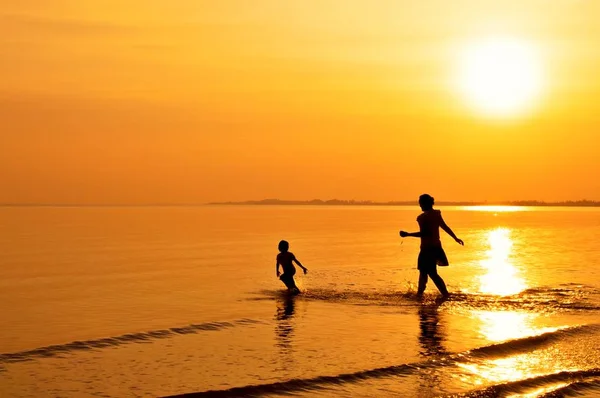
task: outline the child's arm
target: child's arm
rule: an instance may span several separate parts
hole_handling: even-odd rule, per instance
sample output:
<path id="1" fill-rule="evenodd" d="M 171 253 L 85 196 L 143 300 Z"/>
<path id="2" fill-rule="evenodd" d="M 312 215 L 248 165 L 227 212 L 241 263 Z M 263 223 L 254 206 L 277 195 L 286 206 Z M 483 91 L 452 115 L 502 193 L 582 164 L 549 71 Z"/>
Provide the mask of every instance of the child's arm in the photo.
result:
<path id="1" fill-rule="evenodd" d="M 297 260 L 294 256 L 293 260 L 299 267 L 303 269 L 304 274 L 306 274 L 308 270 L 298 261 L 300 260 Z"/>
<path id="2" fill-rule="evenodd" d="M 278 278 L 280 275 L 279 266 L 279 262 L 280 261 L 276 260 L 276 274 Z"/>
<path id="3" fill-rule="evenodd" d="M 447 225 L 443 219 L 442 218 L 440 225 L 441 228 L 452 237 L 455 241 L 461 245 L 464 245 L 464 242 L 456 236 L 449 226 Z"/>

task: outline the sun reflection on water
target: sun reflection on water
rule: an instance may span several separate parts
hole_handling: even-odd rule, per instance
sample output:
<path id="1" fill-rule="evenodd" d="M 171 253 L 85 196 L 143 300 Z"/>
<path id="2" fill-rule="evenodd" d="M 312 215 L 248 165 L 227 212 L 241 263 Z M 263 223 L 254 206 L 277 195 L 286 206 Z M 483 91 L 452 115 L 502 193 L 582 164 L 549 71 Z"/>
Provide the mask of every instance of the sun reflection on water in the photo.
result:
<path id="1" fill-rule="evenodd" d="M 480 292 L 485 293 L 505 296 L 515 294 L 521 292 L 527 287 L 523 279 L 517 275 L 517 270 L 510 262 L 510 255 L 513 242 L 510 237 L 510 230 L 503 228 L 499 228 L 489 232 L 488 237 L 490 248 L 487 252 L 487 258 L 481 261 L 481 266 L 485 269 L 486 273 L 480 277 Z"/>
<path id="2" fill-rule="evenodd" d="M 481 332 L 489 341 L 500 341 L 518 338 L 531 335 L 536 334 L 535 330 L 532 326 L 533 320 L 538 315 L 533 313 L 510 311 L 504 311 L 500 312 L 494 311 L 474 311 L 473 315 L 481 321 Z"/>
<path id="3" fill-rule="evenodd" d="M 472 310 L 471 315 L 478 325 L 481 337 L 489 341 L 491 345 L 499 344 L 500 350 L 489 355 L 470 358 L 457 364 L 466 373 L 460 378 L 464 383 L 472 385 L 486 385 L 518 381 L 567 370 L 562 362 L 555 360 L 556 351 L 532 345 L 531 350 L 522 349 L 512 350 L 514 340 L 517 347 L 527 347 L 529 342 L 528 337 L 556 331 L 561 327 L 544 327 L 539 325 L 541 313 L 527 311 L 525 306 L 521 309 L 509 306 L 505 307 L 503 303 L 508 302 L 514 305 L 527 300 L 527 295 L 508 298 L 491 298 L 500 307 L 495 310 Z M 496 296 L 505 296 L 518 294 L 528 288 L 525 280 L 519 273 L 519 269 L 511 263 L 511 253 L 513 242 L 508 228 L 499 228 L 487 232 L 486 237 L 489 248 L 484 259 L 479 262 L 483 274 L 479 276 L 479 292 Z M 564 383 L 559 382 L 542 385 L 513 392 L 507 391 L 505 396 L 537 396 L 560 388 Z M 506 346 L 506 352 L 502 351 Z"/>
<path id="4" fill-rule="evenodd" d="M 526 370 L 521 367 L 523 355 L 507 358 L 503 358 L 484 361 L 482 364 L 468 363 L 459 363 L 458 366 L 483 379 L 495 382 L 515 381 L 526 378 Z M 482 384 L 483 380 L 480 379 L 476 384 Z"/>
<path id="5" fill-rule="evenodd" d="M 469 373 L 462 378 L 466 383 L 481 384 L 505 382 L 522 380 L 556 371 L 558 364 L 553 363 L 551 358 L 552 352 L 534 351 L 496 358 L 484 358 L 473 362 L 459 363 L 458 366 Z M 541 334 L 559 329 L 550 327 L 542 328 L 535 327 L 534 321 L 540 314 L 512 311 L 473 311 L 473 316 L 480 320 L 480 330 L 484 337 L 493 342 L 508 341 Z M 548 392 L 552 390 L 549 386 Z"/>
<path id="6" fill-rule="evenodd" d="M 471 375 L 465 375 L 462 381 L 476 385 L 487 384 L 490 382 L 497 383 L 502 383 L 522 380 L 542 375 L 559 369 L 553 369 L 551 356 L 543 355 L 538 356 L 527 353 L 525 354 L 520 354 L 505 358 L 501 358 L 485 360 L 479 363 L 460 363 L 457 365 Z"/>

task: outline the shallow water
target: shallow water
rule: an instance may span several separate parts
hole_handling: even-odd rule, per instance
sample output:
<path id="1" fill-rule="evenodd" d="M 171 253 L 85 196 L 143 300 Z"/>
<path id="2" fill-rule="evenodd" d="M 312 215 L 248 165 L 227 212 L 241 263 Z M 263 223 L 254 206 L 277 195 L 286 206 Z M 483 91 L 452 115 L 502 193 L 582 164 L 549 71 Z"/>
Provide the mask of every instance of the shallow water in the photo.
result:
<path id="1" fill-rule="evenodd" d="M 439 269 L 453 295 L 449 301 L 440 301 L 431 281 L 424 301 L 415 300 L 417 239 L 399 239 L 398 229 L 416 230 L 417 207 L 204 206 L 196 207 L 0 207 L 0 301 L 2 308 L 0 335 L 0 396 L 159 396 L 197 392 L 215 396 L 418 396 L 600 396 L 600 272 L 596 264 L 600 253 L 595 241 L 600 234 L 600 209 L 582 208 L 486 208 L 441 208 L 446 221 L 465 242 L 464 248 L 444 236 L 444 246 L 452 265 Z M 304 294 L 289 297 L 274 274 L 278 240 L 289 239 L 292 250 L 310 272 L 295 277 Z"/>

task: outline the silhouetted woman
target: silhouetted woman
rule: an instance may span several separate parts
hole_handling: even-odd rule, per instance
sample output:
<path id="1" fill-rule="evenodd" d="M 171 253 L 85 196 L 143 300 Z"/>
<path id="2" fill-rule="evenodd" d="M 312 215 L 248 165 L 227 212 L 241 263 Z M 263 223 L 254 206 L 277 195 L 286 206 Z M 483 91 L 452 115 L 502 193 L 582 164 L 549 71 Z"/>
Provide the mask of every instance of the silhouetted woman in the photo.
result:
<path id="1" fill-rule="evenodd" d="M 443 220 L 440 210 L 433 210 L 434 198 L 427 194 L 424 194 L 419 197 L 419 204 L 423 212 L 416 218 L 420 228 L 420 232 L 409 233 L 404 231 L 400 231 L 400 237 L 419 237 L 421 241 L 420 251 L 418 259 L 418 270 L 420 271 L 417 295 L 422 296 L 425 291 L 428 277 L 430 277 L 445 299 L 449 296 L 446 286 L 443 280 L 437 273 L 437 265 L 444 266 L 449 266 L 447 257 L 441 245 L 439 230 L 441 228 L 451 236 L 459 245 L 464 245 L 463 241 L 457 237 L 447 224 Z"/>

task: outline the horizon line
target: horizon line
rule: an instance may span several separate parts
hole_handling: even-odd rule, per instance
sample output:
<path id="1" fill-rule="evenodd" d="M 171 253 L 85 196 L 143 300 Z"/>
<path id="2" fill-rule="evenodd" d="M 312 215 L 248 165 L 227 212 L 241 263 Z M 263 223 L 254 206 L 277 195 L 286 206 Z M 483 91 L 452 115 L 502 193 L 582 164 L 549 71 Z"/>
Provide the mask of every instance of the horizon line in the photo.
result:
<path id="1" fill-rule="evenodd" d="M 411 200 L 375 201 L 370 200 L 338 199 L 332 199 L 324 200 L 320 199 L 302 200 L 270 199 L 262 199 L 258 200 L 226 201 L 199 203 L 86 203 L 0 203 L 0 207 L 190 207 L 224 205 L 317 205 L 340 206 L 394 206 L 417 205 L 417 200 Z M 585 199 L 579 199 L 577 200 L 554 201 L 532 200 L 474 201 L 458 200 L 450 200 L 435 202 L 440 206 L 544 206 L 579 207 L 592 206 L 590 207 L 600 206 L 600 201 Z"/>
<path id="2" fill-rule="evenodd" d="M 415 205 L 419 202 L 415 200 L 405 200 L 385 201 L 334 199 L 324 200 L 320 199 L 302 200 L 262 199 L 260 200 L 232 201 L 222 202 L 211 202 L 206 205 L 350 205 L 373 206 Z M 556 201 L 530 200 L 518 200 L 478 201 L 450 200 L 435 202 L 440 206 L 540 206 L 600 206 L 600 201 L 585 199 L 580 199 L 576 200 Z"/>

